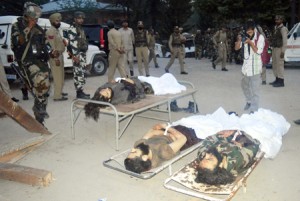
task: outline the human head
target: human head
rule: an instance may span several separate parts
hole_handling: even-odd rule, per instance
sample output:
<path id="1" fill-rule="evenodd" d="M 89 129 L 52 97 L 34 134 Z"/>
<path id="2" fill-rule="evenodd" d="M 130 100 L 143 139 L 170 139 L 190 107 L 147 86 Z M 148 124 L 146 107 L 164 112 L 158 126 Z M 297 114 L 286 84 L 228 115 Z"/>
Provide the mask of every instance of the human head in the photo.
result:
<path id="1" fill-rule="evenodd" d="M 138 144 L 135 148 L 134 147 L 128 155 L 126 159 L 124 160 L 124 164 L 126 169 L 139 174 L 140 173 L 148 170 L 151 169 L 151 165 L 152 165 L 151 161 L 148 156 L 150 152 L 149 146 L 144 144 L 145 143 L 140 143 L 142 144 Z"/>
<path id="2" fill-rule="evenodd" d="M 74 20 L 75 24 L 82 25 L 84 21 L 85 17 L 85 13 L 84 13 L 80 11 L 76 11 L 75 13 L 74 11 Z"/>
<path id="3" fill-rule="evenodd" d="M 36 4 L 31 2 L 25 2 L 24 5 L 24 14 L 23 12 L 24 17 L 33 19 L 37 19 L 36 20 L 41 16 L 42 12 L 41 8 Z"/>
<path id="4" fill-rule="evenodd" d="M 247 34 L 248 34 L 250 39 L 251 38 L 254 36 L 255 32 L 255 30 L 256 26 L 254 21 L 252 20 L 248 20 L 246 23 L 245 29 Z"/>
<path id="5" fill-rule="evenodd" d="M 284 19 L 285 18 L 281 15 L 276 15 L 275 18 L 275 23 L 277 26 L 283 23 Z"/>
<path id="6" fill-rule="evenodd" d="M 49 20 L 52 25 L 57 28 L 59 28 L 61 24 L 62 17 L 60 13 L 55 13 L 49 16 Z"/>
<path id="7" fill-rule="evenodd" d="M 92 99 L 93 100 L 101 101 L 106 102 L 110 102 L 114 95 L 113 90 L 109 87 L 105 88 L 99 88 L 95 93 Z M 99 104 L 91 103 L 89 103 L 84 106 L 85 114 L 87 118 L 92 118 L 96 121 L 98 120 L 99 116 L 99 109 L 107 106 Z"/>
<path id="8" fill-rule="evenodd" d="M 219 166 L 222 161 L 222 156 L 220 155 L 215 147 L 211 147 L 207 152 L 203 152 L 201 153 L 199 158 L 198 159 L 197 176 L 196 177 L 195 182 L 200 183 L 205 183 L 210 185 L 214 185 L 225 184 L 233 182 L 234 178 L 234 176 L 229 172 L 225 169 Z"/>
<path id="9" fill-rule="evenodd" d="M 138 21 L 137 28 L 140 30 L 144 29 L 144 25 L 142 21 Z"/>
<path id="10" fill-rule="evenodd" d="M 107 23 L 108 28 L 111 29 L 115 27 L 114 21 L 110 20 L 108 20 Z"/>
<path id="11" fill-rule="evenodd" d="M 175 33 L 179 33 L 180 31 L 178 26 L 174 26 L 174 31 Z"/>
<path id="12" fill-rule="evenodd" d="M 123 20 L 122 24 L 123 28 L 127 28 L 128 26 L 128 21 L 127 20 Z"/>

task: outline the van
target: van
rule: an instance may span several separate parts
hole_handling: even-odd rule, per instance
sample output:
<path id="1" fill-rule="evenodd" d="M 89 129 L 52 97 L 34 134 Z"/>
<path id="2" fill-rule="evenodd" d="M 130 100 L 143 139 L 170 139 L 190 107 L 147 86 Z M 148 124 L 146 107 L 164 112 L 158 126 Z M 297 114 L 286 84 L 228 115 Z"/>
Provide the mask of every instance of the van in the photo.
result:
<path id="1" fill-rule="evenodd" d="M 8 80 L 16 80 L 17 78 L 16 74 L 10 66 L 14 59 L 14 54 L 11 48 L 11 32 L 12 24 L 16 22 L 19 16 L 0 16 L 0 55 L 2 63 L 5 69 L 6 75 Z M 105 52 L 100 50 L 97 46 L 89 45 L 87 53 L 87 68 L 89 73 L 96 75 L 101 75 L 105 74 L 108 65 Z M 43 29 L 47 30 L 51 25 L 49 20 L 44 18 L 39 18 L 38 23 Z M 73 68 L 72 62 L 67 53 L 65 50 L 64 55 L 64 68 Z M 61 27 L 62 35 L 65 35 L 70 25 L 66 23 L 62 22 Z"/>
<path id="2" fill-rule="evenodd" d="M 295 24 L 293 28 L 289 31 L 288 35 L 287 44 L 287 48 L 285 52 L 285 62 L 291 63 L 300 64 L 300 22 L 296 24 Z"/>

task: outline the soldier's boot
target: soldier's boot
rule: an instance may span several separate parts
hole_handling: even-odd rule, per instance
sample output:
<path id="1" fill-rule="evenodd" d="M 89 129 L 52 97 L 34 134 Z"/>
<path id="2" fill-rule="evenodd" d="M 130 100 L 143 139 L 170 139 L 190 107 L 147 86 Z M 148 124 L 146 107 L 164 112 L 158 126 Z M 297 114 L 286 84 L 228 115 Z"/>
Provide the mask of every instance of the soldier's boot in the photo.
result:
<path id="1" fill-rule="evenodd" d="M 23 97 L 23 100 L 28 100 L 29 99 L 28 95 L 28 91 L 27 88 L 24 87 L 22 88 L 21 89 Z"/>
<path id="2" fill-rule="evenodd" d="M 170 107 L 171 111 L 176 112 L 180 111 L 181 109 L 178 107 L 176 99 L 174 102 L 173 100 L 170 104 Z"/>
<path id="3" fill-rule="evenodd" d="M 130 76 L 134 76 L 134 71 L 132 70 L 130 70 Z"/>
<path id="4" fill-rule="evenodd" d="M 85 93 L 84 93 L 82 89 L 78 89 L 76 93 L 76 98 L 83 99 L 90 99 L 90 95 Z"/>
<path id="5" fill-rule="evenodd" d="M 46 104 L 41 102 L 37 99 L 35 99 L 33 109 L 32 107 L 35 117 L 35 119 L 43 125 L 44 119 L 50 118 L 49 117 L 49 115 L 46 110 L 46 106 L 47 106 Z"/>
<path id="6" fill-rule="evenodd" d="M 199 112 L 197 104 L 193 103 L 195 102 L 189 101 L 188 108 L 187 108 L 183 110 L 190 113 L 198 113 Z M 195 106 L 196 104 L 196 108 L 195 110 Z"/>
<path id="7" fill-rule="evenodd" d="M 284 79 L 278 78 L 277 84 L 276 82 L 275 84 L 274 82 L 273 87 L 284 87 Z"/>
<path id="8" fill-rule="evenodd" d="M 278 77 L 276 77 L 274 81 L 269 83 L 271 85 L 273 85 L 278 82 Z"/>

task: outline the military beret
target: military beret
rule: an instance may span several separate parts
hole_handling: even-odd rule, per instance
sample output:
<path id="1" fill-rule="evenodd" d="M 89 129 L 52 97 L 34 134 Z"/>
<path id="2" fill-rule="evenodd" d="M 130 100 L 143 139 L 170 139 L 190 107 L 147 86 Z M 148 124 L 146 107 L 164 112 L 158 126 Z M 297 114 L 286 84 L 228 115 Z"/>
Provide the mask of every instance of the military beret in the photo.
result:
<path id="1" fill-rule="evenodd" d="M 79 17 L 85 18 L 85 13 L 81 11 L 76 11 L 74 14 L 74 18 L 81 18 Z"/>
<path id="2" fill-rule="evenodd" d="M 61 14 L 59 13 L 55 13 L 51 15 L 50 14 L 49 19 L 51 23 L 56 21 L 57 20 L 61 20 L 62 18 Z"/>

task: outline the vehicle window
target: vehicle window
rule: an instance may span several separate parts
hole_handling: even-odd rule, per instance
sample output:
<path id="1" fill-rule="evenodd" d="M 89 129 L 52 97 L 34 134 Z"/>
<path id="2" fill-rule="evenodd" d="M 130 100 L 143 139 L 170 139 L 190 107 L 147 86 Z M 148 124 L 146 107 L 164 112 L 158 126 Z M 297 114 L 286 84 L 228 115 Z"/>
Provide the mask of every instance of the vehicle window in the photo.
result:
<path id="1" fill-rule="evenodd" d="M 7 43 L 7 31 L 8 25 L 0 25 L 0 44 L 2 45 L 6 43 Z"/>
<path id="2" fill-rule="evenodd" d="M 89 41 L 99 42 L 99 29 L 101 28 L 93 27 L 84 27 L 84 30 L 87 37 Z"/>
<path id="3" fill-rule="evenodd" d="M 194 44 L 193 40 L 187 40 L 185 43 L 186 48 L 187 47 L 191 47 L 195 45 Z"/>

